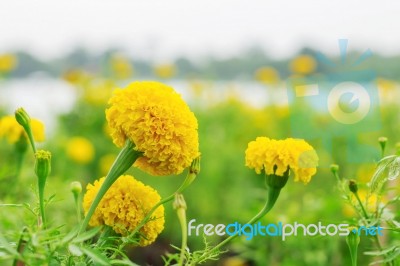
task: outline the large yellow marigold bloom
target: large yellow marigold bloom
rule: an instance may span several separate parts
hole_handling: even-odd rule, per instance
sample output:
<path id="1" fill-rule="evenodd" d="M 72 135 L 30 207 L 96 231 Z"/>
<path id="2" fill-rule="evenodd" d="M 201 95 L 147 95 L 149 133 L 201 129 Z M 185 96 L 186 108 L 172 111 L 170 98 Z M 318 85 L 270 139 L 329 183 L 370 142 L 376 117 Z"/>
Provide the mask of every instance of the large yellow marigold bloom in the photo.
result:
<path id="1" fill-rule="evenodd" d="M 179 94 L 178 94 L 170 87 L 158 82 L 133 82 L 124 89 L 117 89 L 109 102 L 110 106 L 106 111 L 106 117 L 111 130 L 111 134 L 113 141 L 117 146 L 122 147 L 125 143 L 126 139 L 130 139 L 136 146 L 136 150 L 143 152 L 143 156 L 136 160 L 135 166 L 153 175 L 161 175 L 180 174 L 199 155 L 198 146 L 198 126 L 196 118 Z"/>
<path id="2" fill-rule="evenodd" d="M 4 137 L 11 143 L 15 143 L 23 136 L 27 137 L 23 127 L 16 121 L 15 116 L 11 115 L 10 116 L 6 116 L 0 119 L 0 138 Z M 34 140 L 38 142 L 43 142 L 45 138 L 44 124 L 40 121 L 36 119 L 31 119 L 30 124 Z"/>
<path id="3" fill-rule="evenodd" d="M 259 175 L 263 169 L 267 175 L 274 174 L 278 176 L 283 176 L 285 172 L 289 169 L 294 173 L 294 181 L 301 181 L 306 184 L 310 181 L 312 176 L 316 173 L 316 167 L 318 163 L 318 157 L 313 147 L 303 140 L 289 138 L 284 140 L 276 140 L 265 137 L 259 137 L 254 141 L 250 142 L 246 151 L 246 166 L 252 169 L 254 169 Z"/>
<path id="4" fill-rule="evenodd" d="M 114 231 L 122 235 L 126 235 L 133 231 L 145 217 L 152 207 L 159 202 L 161 198 L 157 191 L 137 180 L 133 176 L 127 175 L 122 175 L 112 185 L 100 202 L 93 215 L 89 223 L 92 226 L 107 225 L 113 228 Z M 150 220 L 143 226 L 139 232 L 141 236 L 140 241 L 140 246 L 145 246 L 151 244 L 164 229 L 164 208 L 161 204 L 154 212 Z M 83 207 L 86 213 L 87 213 L 98 191 L 103 183 L 105 179 L 104 177 L 87 186 L 87 191 L 83 199 Z"/>
<path id="5" fill-rule="evenodd" d="M 84 164 L 91 162 L 94 158 L 95 150 L 92 143 L 87 139 L 83 137 L 73 137 L 67 142 L 66 151 L 67 154 L 69 158 L 70 158 L 74 161 L 79 163 Z"/>

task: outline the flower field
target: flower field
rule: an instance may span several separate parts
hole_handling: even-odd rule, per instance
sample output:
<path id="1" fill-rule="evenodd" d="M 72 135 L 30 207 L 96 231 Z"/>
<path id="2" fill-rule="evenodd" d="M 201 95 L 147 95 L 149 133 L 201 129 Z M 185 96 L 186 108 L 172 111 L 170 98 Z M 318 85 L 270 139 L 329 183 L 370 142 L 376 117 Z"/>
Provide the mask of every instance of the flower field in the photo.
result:
<path id="1" fill-rule="evenodd" d="M 14 99 L 1 98 L 0 104 L 0 265 L 210 265 L 233 266 L 270 265 L 400 265 L 400 84 L 397 80 L 375 76 L 349 77 L 366 87 L 372 87 L 366 116 L 350 116 L 358 107 L 344 92 L 335 108 L 320 99 L 303 100 L 310 94 L 307 84 L 321 82 L 320 87 L 336 88 L 337 77 L 330 79 L 336 72 L 322 68 L 313 53 L 302 53 L 277 66 L 259 65 L 246 80 L 238 78 L 223 82 L 212 76 L 196 77 L 178 74 L 183 70 L 175 63 L 155 63 L 149 72 L 136 72 L 135 62 L 115 52 L 99 69 L 69 68 L 52 78 L 65 85 L 74 97 L 73 105 L 68 110 L 52 113 L 39 98 L 31 99 L 49 111 L 44 117 L 33 105 L 13 109 L 10 103 L 26 97 L 21 93 Z M 0 94 L 16 79 L 13 73 L 24 63 L 15 54 L 0 55 Z M 234 233 L 227 228 L 245 224 L 244 230 L 234 227 Z M 44 122 L 49 116 L 52 122 L 50 127 Z M 294 224 L 300 225 L 294 234 Z M 359 97 L 359 105 L 366 98 Z M 257 89 L 248 89 L 247 83 Z"/>

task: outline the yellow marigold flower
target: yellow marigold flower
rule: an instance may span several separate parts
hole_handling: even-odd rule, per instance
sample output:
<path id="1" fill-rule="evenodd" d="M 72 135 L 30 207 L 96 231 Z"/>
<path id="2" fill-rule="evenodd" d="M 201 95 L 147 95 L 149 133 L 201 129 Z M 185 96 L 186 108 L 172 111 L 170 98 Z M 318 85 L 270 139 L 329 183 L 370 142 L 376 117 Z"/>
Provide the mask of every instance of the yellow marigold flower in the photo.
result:
<path id="1" fill-rule="evenodd" d="M 311 56 L 309 55 L 301 55 L 297 57 L 290 63 L 289 67 L 292 72 L 297 74 L 301 74 L 304 75 L 309 74 L 315 71 L 317 64 L 316 60 Z"/>
<path id="2" fill-rule="evenodd" d="M 270 85 L 273 85 L 278 83 L 280 78 L 279 75 L 279 74 L 274 68 L 270 67 L 262 67 L 256 70 L 255 76 L 256 80 L 257 80 L 262 83 Z"/>
<path id="3" fill-rule="evenodd" d="M 66 150 L 68 157 L 72 159 L 74 161 L 83 164 L 89 163 L 93 159 L 95 151 L 93 146 L 91 142 L 85 138 L 81 137 L 72 137 L 67 143 Z"/>
<path id="4" fill-rule="evenodd" d="M 4 55 L 0 55 L 0 73 L 3 72 L 9 72 L 15 69 L 17 65 L 18 62 L 16 57 L 14 55 L 10 54 L 2 54 Z"/>
<path id="5" fill-rule="evenodd" d="M 175 75 L 177 71 L 175 66 L 171 64 L 161 64 L 154 67 L 154 72 L 156 75 L 157 76 L 164 79 L 171 78 Z"/>
<path id="6" fill-rule="evenodd" d="M 129 59 L 120 54 L 114 54 L 110 59 L 110 63 L 111 69 L 113 73 L 117 78 L 122 79 L 126 79 L 132 76 L 134 71 L 133 67 Z"/>
<path id="7" fill-rule="evenodd" d="M 163 175 L 178 174 L 188 167 L 195 158 L 199 156 L 198 145 L 198 126 L 196 118 L 179 94 L 178 94 L 170 87 L 158 82 L 133 82 L 124 89 L 117 89 L 109 102 L 110 106 L 106 111 L 106 117 L 111 130 L 111 134 L 113 141 L 117 146 L 122 147 L 125 143 L 126 139 L 130 139 L 136 146 L 136 150 L 143 152 L 143 156 L 136 160 L 135 166 L 153 175 Z"/>
<path id="8" fill-rule="evenodd" d="M 254 141 L 250 142 L 246 151 L 246 166 L 254 170 L 259 174 L 263 171 L 268 175 L 274 174 L 278 176 L 283 176 L 285 172 L 289 169 L 294 173 L 294 181 L 301 181 L 306 184 L 310 181 L 312 176 L 316 173 L 316 168 L 318 161 L 318 157 L 313 147 L 303 140 L 289 138 L 284 140 L 276 140 L 265 137 L 259 137 Z"/>
<path id="9" fill-rule="evenodd" d="M 16 143 L 20 139 L 22 135 L 27 137 L 23 127 L 16 121 L 15 116 L 11 115 L 10 116 L 6 116 L 0 119 L 0 138 L 4 137 L 11 143 Z M 30 124 L 34 140 L 38 142 L 43 142 L 45 138 L 44 125 L 42 122 L 36 119 L 31 119 Z"/>
<path id="10" fill-rule="evenodd" d="M 114 231 L 122 235 L 126 235 L 134 230 L 144 218 L 153 206 L 159 202 L 161 198 L 157 191 L 137 180 L 133 176 L 127 175 L 121 175 L 110 188 L 100 202 L 93 215 L 89 223 L 92 226 L 107 225 L 113 228 Z M 164 208 L 162 205 L 156 209 L 151 218 L 141 229 L 139 232 L 142 237 L 140 239 L 140 246 L 145 246 L 151 244 L 164 229 Z M 88 211 L 97 193 L 105 179 L 104 177 L 91 184 L 88 184 L 86 193 L 83 199 L 83 207 L 86 213 Z"/>

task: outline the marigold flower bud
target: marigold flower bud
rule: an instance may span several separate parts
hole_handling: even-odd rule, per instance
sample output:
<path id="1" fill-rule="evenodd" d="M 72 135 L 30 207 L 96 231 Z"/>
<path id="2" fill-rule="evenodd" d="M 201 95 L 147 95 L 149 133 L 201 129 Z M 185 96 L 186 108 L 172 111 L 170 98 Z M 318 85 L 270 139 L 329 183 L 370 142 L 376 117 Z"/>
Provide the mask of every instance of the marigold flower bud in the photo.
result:
<path id="1" fill-rule="evenodd" d="M 35 172 L 37 176 L 41 179 L 46 179 L 49 174 L 50 174 L 51 168 L 51 154 L 49 151 L 41 150 L 40 150 L 35 153 L 36 162 L 35 160 Z"/>
<path id="2" fill-rule="evenodd" d="M 18 108 L 15 112 L 15 117 L 18 123 L 26 129 L 26 128 L 30 126 L 30 121 L 31 121 L 30 117 L 26 111 L 21 107 L 22 108 Z"/>
<path id="3" fill-rule="evenodd" d="M 331 164 L 330 167 L 331 172 L 334 174 L 336 174 L 339 170 L 339 165 L 335 164 Z"/>
<path id="4" fill-rule="evenodd" d="M 382 153 L 385 151 L 386 144 L 388 140 L 387 137 L 380 137 L 379 136 L 378 141 L 381 147 Z"/>
<path id="5" fill-rule="evenodd" d="M 352 261 L 352 265 L 357 265 L 357 254 L 358 246 L 360 242 L 360 237 L 358 233 L 358 228 L 353 226 L 348 227 L 349 233 L 346 238 L 346 242 L 349 248 Z"/>
<path id="6" fill-rule="evenodd" d="M 74 182 L 71 182 L 70 186 L 71 192 L 75 195 L 77 195 L 81 193 L 82 189 L 82 187 L 81 183 L 77 181 L 72 181 Z"/>
<path id="7" fill-rule="evenodd" d="M 175 210 L 182 209 L 186 210 L 187 208 L 187 207 L 186 203 L 182 194 L 176 194 L 175 197 L 173 204 L 173 207 Z"/>
<path id="8" fill-rule="evenodd" d="M 357 193 L 358 189 L 358 188 L 357 184 L 355 180 L 349 180 L 348 186 L 350 191 L 353 193 Z"/>

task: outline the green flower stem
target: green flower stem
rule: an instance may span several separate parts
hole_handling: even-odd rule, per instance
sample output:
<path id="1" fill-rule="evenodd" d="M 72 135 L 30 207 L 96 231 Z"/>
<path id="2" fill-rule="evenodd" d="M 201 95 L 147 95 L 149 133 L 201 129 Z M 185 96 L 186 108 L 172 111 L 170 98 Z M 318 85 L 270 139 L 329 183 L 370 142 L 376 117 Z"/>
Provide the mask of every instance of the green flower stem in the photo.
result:
<path id="1" fill-rule="evenodd" d="M 84 231 L 88 225 L 88 224 L 98 205 L 103 197 L 111 186 L 118 178 L 120 176 L 128 170 L 132 165 L 143 153 L 134 150 L 135 145 L 130 141 L 128 139 L 125 145 L 114 162 L 104 181 L 92 203 L 83 221 L 80 229 L 78 235 Z"/>
<path id="2" fill-rule="evenodd" d="M 46 230 L 46 225 L 47 225 L 45 212 L 44 203 L 44 184 L 42 185 L 43 182 L 38 177 L 38 182 L 39 192 L 38 190 L 39 198 L 39 203 L 41 218 L 41 223 L 38 225 L 43 224 L 43 226 Z"/>
<path id="3" fill-rule="evenodd" d="M 353 193 L 355 196 L 362 210 L 363 214 L 366 220 L 367 219 L 368 221 L 369 217 L 365 209 L 363 204 L 362 203 L 361 199 L 360 199 L 358 194 L 357 192 L 353 192 Z"/>
<path id="4" fill-rule="evenodd" d="M 356 192 L 352 194 L 354 194 L 359 204 L 360 205 L 365 219 L 368 220 L 369 218 L 369 217 L 364 207 L 364 206 L 361 201 L 357 192 Z M 383 250 L 378 236 L 376 235 L 375 234 L 374 239 L 376 244 L 379 250 L 381 251 Z M 388 262 L 387 265 L 391 265 L 392 264 Z"/>
<path id="5" fill-rule="evenodd" d="M 200 157 L 194 159 L 189 169 L 189 173 L 187 175 L 185 179 L 178 189 L 172 194 L 169 196 L 165 198 L 160 200 L 157 204 L 154 205 L 139 224 L 129 235 L 129 237 L 133 236 L 138 233 L 143 226 L 149 221 L 152 215 L 158 207 L 164 204 L 173 200 L 177 194 L 181 193 L 182 192 L 193 182 L 200 171 Z M 125 243 L 123 243 L 119 246 L 118 250 L 120 250 L 125 247 Z M 114 253 L 111 257 L 111 259 L 115 258 L 117 254 L 114 251 Z"/>
<path id="6" fill-rule="evenodd" d="M 178 194 L 182 192 L 193 182 L 200 170 L 200 158 L 196 158 L 192 163 L 192 164 L 189 169 L 189 172 L 185 179 L 181 185 L 174 193 L 167 197 L 161 200 L 155 205 L 152 207 L 145 217 L 139 224 L 131 234 L 132 236 L 139 232 L 140 229 L 150 220 L 151 216 L 158 207 L 174 199 L 176 194 Z"/>
<path id="7" fill-rule="evenodd" d="M 247 222 L 247 224 L 253 224 L 260 220 L 263 217 L 272 209 L 280 193 L 280 189 L 270 187 L 268 191 L 268 199 L 267 201 L 261 210 L 252 219 Z M 238 233 L 230 236 L 208 251 L 201 256 L 199 258 L 195 263 L 200 262 L 205 259 L 210 255 L 217 251 L 222 247 L 234 239 L 238 237 Z"/>
<path id="8" fill-rule="evenodd" d="M 174 200 L 173 206 L 177 213 L 178 219 L 180 223 L 181 229 L 182 238 L 181 245 L 181 250 L 179 259 L 178 264 L 179 266 L 183 266 L 184 264 L 183 265 L 185 258 L 185 253 L 187 246 L 187 224 L 186 211 L 187 207 L 186 203 L 182 194 L 175 194 L 175 202 Z"/>
<path id="9" fill-rule="evenodd" d="M 184 265 L 185 251 L 187 247 L 187 227 L 186 210 L 181 208 L 177 211 L 181 227 L 182 237 L 181 249 L 180 256 L 178 264 L 179 266 Z"/>
<path id="10" fill-rule="evenodd" d="M 272 209 L 276 202 L 280 194 L 281 189 L 285 186 L 288 180 L 289 176 L 289 169 L 281 176 L 276 176 L 275 174 L 267 175 L 265 176 L 265 180 L 267 188 L 267 200 L 265 204 L 261 210 L 251 219 L 246 224 L 253 224 L 259 221 L 263 217 Z M 199 257 L 200 258 L 191 265 L 195 265 L 197 262 L 201 262 L 218 250 L 223 246 L 231 241 L 236 238 L 238 235 L 238 233 L 227 238 Z"/>

